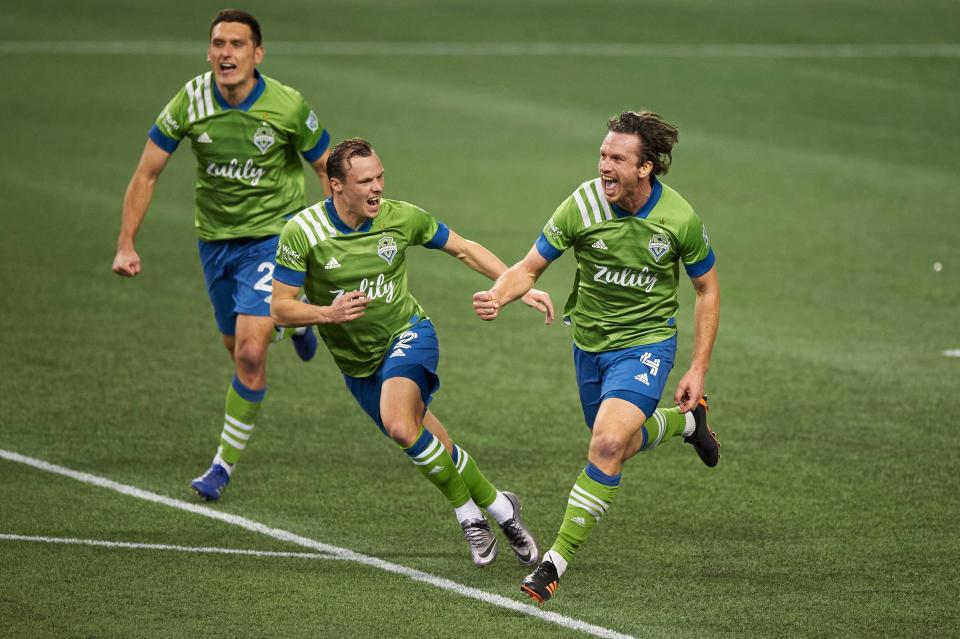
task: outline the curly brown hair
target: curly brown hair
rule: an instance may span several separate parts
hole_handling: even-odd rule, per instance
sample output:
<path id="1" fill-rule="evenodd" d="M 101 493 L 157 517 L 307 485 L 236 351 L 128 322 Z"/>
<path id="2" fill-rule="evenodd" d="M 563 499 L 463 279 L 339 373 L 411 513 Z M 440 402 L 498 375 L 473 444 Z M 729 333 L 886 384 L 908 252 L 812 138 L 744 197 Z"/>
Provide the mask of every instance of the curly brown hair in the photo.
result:
<path id="1" fill-rule="evenodd" d="M 640 151 L 640 165 L 648 161 L 653 162 L 653 175 L 664 175 L 668 172 L 672 159 L 672 149 L 678 140 L 679 132 L 675 126 L 668 123 L 658 114 L 650 111 L 626 111 L 608 120 L 608 131 L 635 135 L 641 140 Z"/>

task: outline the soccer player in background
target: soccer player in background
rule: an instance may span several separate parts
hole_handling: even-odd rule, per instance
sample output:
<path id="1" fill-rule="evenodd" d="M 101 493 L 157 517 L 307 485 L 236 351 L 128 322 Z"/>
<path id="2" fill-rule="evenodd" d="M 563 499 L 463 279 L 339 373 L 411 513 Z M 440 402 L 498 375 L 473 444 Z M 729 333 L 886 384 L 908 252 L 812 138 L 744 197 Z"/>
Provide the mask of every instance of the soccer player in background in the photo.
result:
<path id="1" fill-rule="evenodd" d="M 578 265 L 574 286 L 562 314 L 573 326 L 573 355 L 582 408 L 591 436 L 586 467 L 573 484 L 557 539 L 535 571 L 522 580 L 521 590 L 540 604 L 552 597 L 570 560 L 617 496 L 623 463 L 641 451 L 647 452 L 678 434 L 695 448 L 702 462 L 712 468 L 719 461 L 719 443 L 707 424 L 704 384 L 719 321 L 719 287 L 714 255 L 705 228 L 693 209 L 677 192 L 656 179 L 667 172 L 679 131 L 653 112 L 625 112 L 609 120 L 607 134 L 600 147 L 599 178 L 584 182 L 558 207 L 527 256 L 501 276 L 490 290 L 474 294 L 474 310 L 484 320 L 494 320 L 503 306 L 525 294 L 554 259 L 572 246 Z M 674 397 L 677 408 L 657 409 L 675 356 L 680 262 L 694 285 L 696 296 L 694 315 L 694 348 L 691 366 L 679 381 Z"/>
<path id="2" fill-rule="evenodd" d="M 439 347 L 433 324 L 408 288 L 406 268 L 407 248 L 419 245 L 441 250 L 461 260 L 465 265 L 493 280 L 506 270 L 505 264 L 480 244 L 464 239 L 422 209 L 405 202 L 383 198 L 384 172 L 379 158 L 367 141 L 358 138 L 342 141 L 333 149 L 326 166 L 333 196 L 300 212 L 283 228 L 277 253 L 272 308 L 273 318 L 280 326 L 316 326 L 340 370 L 352 395 L 380 429 L 403 449 L 419 472 L 449 500 L 470 547 L 473 562 L 481 568 L 493 561 L 497 553 L 497 542 L 480 508 L 486 509 L 496 520 L 522 565 L 535 565 L 539 559 L 537 544 L 521 520 L 519 499 L 512 493 L 498 491 L 482 474 L 475 459 L 452 441 L 444 429 L 432 431 L 422 426 L 425 412 L 439 386 L 437 371 Z M 546 314 L 546 323 L 552 322 L 553 308 L 548 294 L 530 289 L 522 301 Z M 300 287 L 305 289 L 309 303 L 298 298 Z"/>
<path id="3" fill-rule="evenodd" d="M 269 313 L 271 286 L 278 235 L 288 217 L 305 207 L 303 171 L 300 156 L 310 163 L 328 193 L 325 170 L 330 136 L 299 92 L 259 73 L 256 67 L 264 57 L 260 25 L 252 15 L 238 10 L 223 10 L 215 16 L 210 27 L 207 59 L 212 69 L 189 80 L 161 112 L 151 130 L 138 165 L 126 192 L 113 272 L 130 278 L 141 272 L 141 262 L 133 243 L 152 199 L 154 185 L 180 141 L 187 137 L 198 162 L 194 220 L 199 236 L 199 254 L 216 322 L 236 370 L 227 392 L 224 421 L 216 454 L 208 471 L 193 481 L 191 487 L 208 500 L 218 500 L 251 436 L 266 392 L 266 352 L 276 330 Z M 317 336 L 307 327 L 294 333 L 292 342 L 299 357 L 311 360 L 317 348 Z"/>

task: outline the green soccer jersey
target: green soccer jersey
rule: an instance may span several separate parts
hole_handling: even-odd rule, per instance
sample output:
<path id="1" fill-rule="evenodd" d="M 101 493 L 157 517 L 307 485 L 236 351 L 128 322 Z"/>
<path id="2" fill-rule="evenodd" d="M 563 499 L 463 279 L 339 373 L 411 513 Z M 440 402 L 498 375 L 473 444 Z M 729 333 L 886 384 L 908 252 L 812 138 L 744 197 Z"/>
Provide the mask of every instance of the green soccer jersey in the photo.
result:
<path id="1" fill-rule="evenodd" d="M 407 246 L 424 245 L 430 248 L 442 248 L 450 234 L 447 228 L 424 210 L 405 202 L 383 198 L 378 216 L 366 222 L 357 230 L 350 229 L 338 217 L 332 199 L 328 199 L 302 211 L 288 221 L 281 234 L 276 259 L 275 280 L 293 286 L 303 286 L 311 304 L 330 306 L 339 295 L 359 289 L 370 299 L 364 315 L 347 323 L 318 325 L 317 329 L 342 372 L 353 377 L 367 377 L 375 372 L 393 340 L 426 315 L 418 302 L 408 290 L 406 266 Z"/>
<path id="2" fill-rule="evenodd" d="M 300 155 L 310 163 L 320 158 L 329 144 L 330 137 L 299 92 L 257 72 L 257 84 L 243 103 L 233 108 L 222 98 L 210 71 L 191 79 L 163 109 L 148 136 L 159 146 L 171 154 L 183 138 L 189 138 L 198 163 L 195 205 L 195 225 L 201 240 L 210 241 L 238 238 L 258 238 L 279 234 L 288 216 L 305 207 L 303 170 Z"/>
<path id="3" fill-rule="evenodd" d="M 681 261 L 690 277 L 702 276 L 714 266 L 715 258 L 704 226 L 689 204 L 675 191 L 653 178 L 651 195 L 641 210 L 631 213 L 605 201 L 599 178 L 584 183 L 560 205 L 545 226 L 536 246 L 547 260 L 555 259 L 572 246 L 578 263 L 573 289 L 563 312 L 572 324 L 575 344 L 587 352 L 601 352 L 658 342 L 676 335 L 675 318 L 678 308 L 679 265 Z"/>

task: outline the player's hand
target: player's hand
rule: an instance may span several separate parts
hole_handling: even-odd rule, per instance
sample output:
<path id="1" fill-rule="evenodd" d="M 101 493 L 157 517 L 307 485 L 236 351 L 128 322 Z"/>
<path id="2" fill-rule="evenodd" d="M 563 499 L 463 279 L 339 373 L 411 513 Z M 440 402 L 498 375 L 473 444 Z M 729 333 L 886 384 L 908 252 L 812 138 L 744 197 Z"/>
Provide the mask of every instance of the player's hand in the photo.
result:
<path id="1" fill-rule="evenodd" d="M 478 292 L 473 295 L 473 306 L 476 313 L 482 320 L 491 321 L 497 317 L 500 307 L 500 297 L 498 292 L 493 289 L 490 290 Z"/>
<path id="2" fill-rule="evenodd" d="M 545 314 L 545 325 L 551 325 L 554 318 L 554 309 L 551 298 L 548 293 L 532 288 L 520 299 L 523 303 Z"/>
<path id="3" fill-rule="evenodd" d="M 352 291 L 338 296 L 327 309 L 326 316 L 328 323 L 345 323 L 361 317 L 364 313 L 370 299 L 363 292 L 359 291 Z"/>
<path id="4" fill-rule="evenodd" d="M 703 395 L 704 389 L 705 376 L 703 372 L 690 368 L 681 379 L 676 390 L 674 399 L 676 404 L 679 408 L 681 413 L 686 413 L 695 408 Z"/>
<path id="5" fill-rule="evenodd" d="M 140 257 L 134 249 L 118 249 L 112 267 L 113 272 L 119 275 L 127 277 L 132 277 L 140 273 L 141 269 L 141 264 Z"/>

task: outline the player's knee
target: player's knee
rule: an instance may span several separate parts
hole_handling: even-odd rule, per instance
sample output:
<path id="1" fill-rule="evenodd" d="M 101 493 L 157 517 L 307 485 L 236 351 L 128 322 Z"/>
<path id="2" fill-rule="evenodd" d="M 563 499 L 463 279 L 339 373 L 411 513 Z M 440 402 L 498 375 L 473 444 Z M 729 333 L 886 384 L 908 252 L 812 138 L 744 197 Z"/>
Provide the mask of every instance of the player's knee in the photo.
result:
<path id="1" fill-rule="evenodd" d="M 381 417 L 387 434 L 398 444 L 406 448 L 412 445 L 417 439 L 419 429 L 414 421 L 407 419 L 396 413 L 390 414 L 382 414 Z"/>
<path id="2" fill-rule="evenodd" d="M 255 344 L 250 342 L 242 342 L 236 346 L 234 353 L 234 358 L 238 370 L 246 373 L 253 374 L 261 372 L 265 366 L 266 362 L 266 351 Z"/>
<path id="3" fill-rule="evenodd" d="M 590 455 L 591 459 L 596 459 L 612 461 L 618 461 L 622 459 L 624 453 L 626 442 L 614 434 L 610 433 L 594 433 L 590 445 Z"/>

